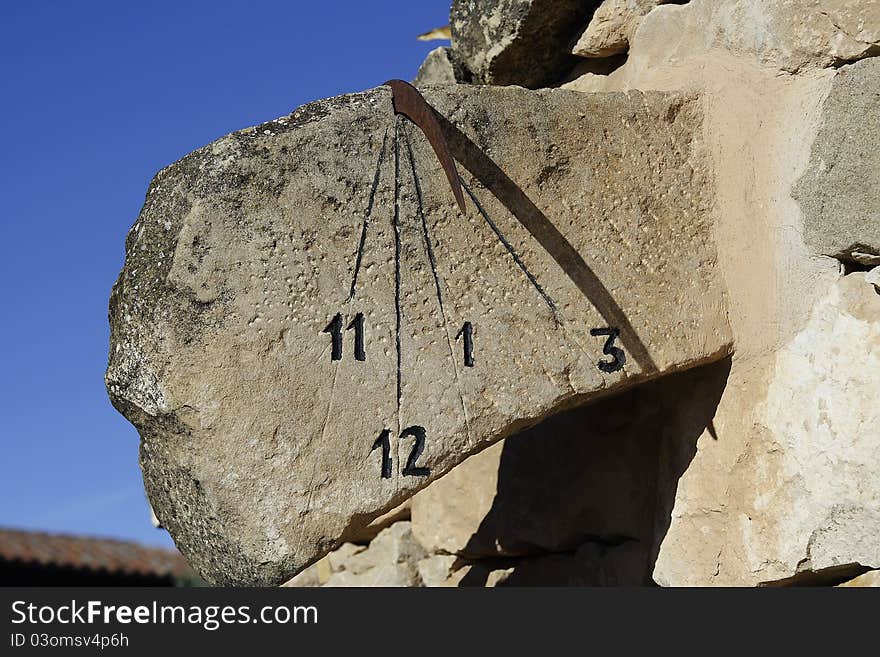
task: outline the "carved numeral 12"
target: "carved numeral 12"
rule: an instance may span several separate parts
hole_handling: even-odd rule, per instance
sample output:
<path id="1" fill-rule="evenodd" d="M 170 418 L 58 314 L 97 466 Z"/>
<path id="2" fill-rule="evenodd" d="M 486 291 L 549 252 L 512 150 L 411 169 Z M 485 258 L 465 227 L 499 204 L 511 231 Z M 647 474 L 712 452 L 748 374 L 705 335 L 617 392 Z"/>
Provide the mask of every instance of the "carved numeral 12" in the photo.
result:
<path id="1" fill-rule="evenodd" d="M 425 477 L 430 475 L 430 469 L 426 467 L 421 467 L 416 464 L 425 449 L 426 430 L 420 426 L 413 426 L 401 431 L 400 440 L 410 437 L 414 438 L 415 442 L 410 452 L 401 474 L 405 476 Z M 384 429 L 372 445 L 371 452 L 377 449 L 381 449 L 381 478 L 389 480 L 392 476 L 392 461 L 390 451 L 390 430 Z"/>
<path id="2" fill-rule="evenodd" d="M 337 313 L 333 319 L 322 332 L 327 333 L 331 335 L 331 361 L 337 361 L 342 359 L 343 355 L 343 319 L 341 314 Z M 365 336 L 365 319 L 363 313 L 358 313 L 346 329 L 355 331 L 355 359 L 358 361 L 365 361 L 366 359 L 364 334 Z"/>

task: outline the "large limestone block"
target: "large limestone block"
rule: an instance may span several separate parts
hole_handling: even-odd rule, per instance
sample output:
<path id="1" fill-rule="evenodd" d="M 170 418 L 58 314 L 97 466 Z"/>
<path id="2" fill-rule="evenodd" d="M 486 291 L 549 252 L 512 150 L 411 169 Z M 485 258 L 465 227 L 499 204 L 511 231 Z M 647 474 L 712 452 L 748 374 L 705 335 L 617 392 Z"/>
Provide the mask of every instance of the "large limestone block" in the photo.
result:
<path id="1" fill-rule="evenodd" d="M 880 127 L 880 58 L 864 60 L 843 68 L 836 76 L 823 109 L 823 124 L 814 143 L 809 168 L 795 189 L 794 195 L 804 210 L 805 240 L 816 253 L 854 259 L 880 255 Z"/>
<path id="2" fill-rule="evenodd" d="M 760 508 L 773 508 L 780 511 L 764 531 L 775 539 L 773 555 L 798 570 L 818 570 L 851 563 L 873 568 L 880 567 L 880 414 L 876 393 L 880 387 L 880 297 L 861 271 L 843 278 L 815 308 L 811 320 L 789 345 L 776 356 L 775 379 L 762 410 L 767 425 L 776 429 L 774 459 L 767 461 L 767 482 L 754 503 Z M 764 530 L 762 526 L 749 528 L 754 532 Z"/>
<path id="3" fill-rule="evenodd" d="M 471 454 L 568 406 L 727 355 L 731 345 L 713 241 L 713 184 L 702 154 L 700 105 L 684 97 L 658 94 L 598 95 L 454 86 L 433 89 L 428 97 L 439 110 L 470 197 L 468 214 L 462 217 L 434 155 L 419 132 L 393 116 L 388 88 L 313 103 L 275 121 L 224 137 L 158 173 L 127 242 L 126 264 L 111 294 L 111 355 L 106 378 L 112 401 L 141 431 L 141 466 L 153 508 L 191 564 L 213 583 L 272 584 L 284 581 Z"/>
<path id="4" fill-rule="evenodd" d="M 475 82 L 496 85 L 518 85 L 530 88 L 547 86 L 560 80 L 577 61 L 570 53 L 572 44 L 587 24 L 598 2 L 591 0 L 454 0 L 450 14 L 453 50 L 473 75 Z"/>
<path id="5" fill-rule="evenodd" d="M 772 378 L 754 407 L 730 409 L 728 400 L 722 400 L 718 447 L 727 442 L 735 446 L 737 414 L 748 419 L 749 443 L 730 460 L 710 459 L 713 454 L 705 445 L 680 484 L 670 530 L 660 549 L 654 573 L 657 582 L 676 586 L 700 584 L 751 584 L 832 574 L 855 567 L 880 568 L 880 423 L 877 391 L 880 387 L 880 296 L 861 271 L 839 279 L 816 305 L 806 326 L 772 358 Z M 750 384 L 741 378 L 727 386 L 731 393 Z"/>
<path id="6" fill-rule="evenodd" d="M 691 0 L 688 4 L 659 6 L 645 16 L 631 43 L 626 63 L 609 75 L 584 74 L 571 87 L 583 90 L 652 89 L 697 89 L 706 101 L 706 132 L 717 173 L 720 220 L 716 228 L 737 352 L 714 424 L 718 431 L 700 436 L 693 460 L 678 485 L 675 506 L 654 573 L 656 582 L 673 585 L 751 585 L 817 576 L 823 582 L 840 574 L 825 556 L 811 567 L 808 555 L 828 554 L 826 538 L 835 537 L 841 558 L 864 554 L 861 529 L 848 520 L 847 507 L 871 508 L 870 495 L 877 490 L 876 475 L 868 466 L 876 427 L 874 396 L 863 392 L 872 389 L 870 368 L 860 363 L 873 358 L 858 332 L 847 338 L 846 323 L 834 318 L 840 310 L 829 309 L 826 297 L 839 283 L 838 263 L 804 244 L 804 214 L 791 190 L 810 167 L 811 149 L 821 124 L 831 127 L 823 118 L 823 105 L 835 78 L 855 67 L 818 70 L 872 53 L 867 46 L 848 49 L 847 31 L 866 37 L 880 22 L 877 2 L 833 3 L 808 0 Z M 808 327 L 818 353 L 804 357 L 803 374 L 776 375 L 776 355 Z M 865 494 L 850 500 L 816 484 L 828 480 L 850 481 Z M 832 447 L 819 437 L 823 425 L 812 416 L 819 404 L 841 441 Z M 799 444 L 798 458 L 785 463 L 786 475 L 778 475 L 779 461 L 787 461 L 789 441 Z M 860 16 L 856 28 L 839 20 L 841 8 Z M 820 385 L 821 400 L 794 387 L 802 379 L 807 390 Z M 769 417 L 765 413 L 770 394 L 779 410 Z M 823 307 L 823 320 L 812 320 L 816 307 Z M 860 179 L 869 181 L 871 173 L 861 172 Z M 809 362 L 821 363 L 822 375 Z M 799 73 L 780 76 L 780 69 Z M 807 349 L 807 339 L 796 348 Z"/>
<path id="7" fill-rule="evenodd" d="M 399 521 L 382 530 L 367 547 L 346 543 L 283 585 L 289 587 L 373 587 L 377 586 L 408 587 L 421 585 L 421 563 L 425 560 L 426 554 L 420 544 L 413 538 L 409 521 Z"/>
<path id="8" fill-rule="evenodd" d="M 653 79 L 660 82 L 676 75 L 676 70 L 694 61 L 713 70 L 713 60 L 728 54 L 774 70 L 795 73 L 836 66 L 880 54 L 880 0 L 691 0 L 685 4 L 661 4 L 639 19 L 637 30 L 629 32 L 629 60 L 614 78 L 629 80 L 629 88 L 662 88 L 642 86 L 641 81 Z"/>

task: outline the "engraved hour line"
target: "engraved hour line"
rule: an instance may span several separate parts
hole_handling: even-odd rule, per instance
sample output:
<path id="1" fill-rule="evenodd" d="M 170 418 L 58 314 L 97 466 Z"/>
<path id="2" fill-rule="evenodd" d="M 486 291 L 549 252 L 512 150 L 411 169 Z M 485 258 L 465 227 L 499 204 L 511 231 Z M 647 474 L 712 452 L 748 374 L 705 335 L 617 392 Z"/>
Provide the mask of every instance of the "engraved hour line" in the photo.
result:
<path id="1" fill-rule="evenodd" d="M 398 116 L 395 120 L 394 141 L 394 203 L 393 226 L 395 250 L 395 301 L 396 331 L 395 335 L 397 364 L 396 371 L 396 392 L 398 433 L 400 432 L 401 424 L 400 412 L 402 388 L 401 351 L 401 300 L 400 296 L 401 280 L 400 264 L 401 254 L 401 238 L 399 222 L 400 210 L 400 182 L 399 133 L 400 119 Z"/>
<path id="2" fill-rule="evenodd" d="M 383 138 L 382 146 L 379 153 L 373 181 L 369 197 L 368 204 L 364 217 L 360 239 L 357 251 L 356 259 L 350 291 L 349 301 L 355 297 L 358 277 L 365 248 L 368 230 L 374 205 L 375 198 L 380 179 L 381 168 L 385 158 L 388 135 L 388 129 L 386 128 Z"/>
<path id="3" fill-rule="evenodd" d="M 461 180 L 461 185 L 471 199 L 480 214 L 484 219 L 501 243 L 511 256 L 517 266 L 527 278 L 531 284 L 543 299 L 550 309 L 557 325 L 561 324 L 557 308 L 554 302 L 544 290 L 533 274 L 529 270 L 512 245 L 498 227 L 485 210 L 464 180 Z"/>
<path id="4" fill-rule="evenodd" d="M 466 182 L 462 178 L 461 185 L 472 201 L 480 214 L 510 255 L 517 266 L 522 272 L 550 309 L 556 326 L 567 332 L 563 323 L 561 314 L 553 301 L 530 271 L 512 245 L 494 221 L 493 221 Z M 570 338 L 572 343 L 589 358 L 589 354 L 583 345 L 576 339 Z"/>
<path id="5" fill-rule="evenodd" d="M 406 126 L 401 125 L 403 132 L 414 185 L 416 192 L 418 209 L 424 241 L 435 285 L 436 294 L 444 330 L 446 334 L 448 351 L 453 366 L 453 370 L 456 386 L 458 390 L 462 413 L 469 441 L 471 441 L 471 432 L 470 423 L 460 383 L 458 370 L 442 297 L 442 289 L 438 272 L 429 230 L 424 212 L 423 194 L 417 172 L 411 143 Z"/>
<path id="6" fill-rule="evenodd" d="M 377 164 L 361 234 L 349 297 L 347 303 L 351 303 L 356 293 L 356 285 L 366 241 L 368 227 L 374 204 L 376 192 L 379 184 L 381 168 L 385 158 L 388 134 L 387 127 L 383 136 L 383 142 L 377 160 Z M 328 402 L 321 435 L 322 441 L 326 433 L 333 407 L 333 401 L 339 375 L 339 368 L 334 368 L 331 392 Z M 310 484 L 309 489 L 309 504 L 311 503 L 312 489 Z M 313 469 L 312 480 L 314 480 L 315 470 Z M 341 344 L 339 356 L 341 359 Z M 334 356 L 331 355 L 331 362 Z"/>

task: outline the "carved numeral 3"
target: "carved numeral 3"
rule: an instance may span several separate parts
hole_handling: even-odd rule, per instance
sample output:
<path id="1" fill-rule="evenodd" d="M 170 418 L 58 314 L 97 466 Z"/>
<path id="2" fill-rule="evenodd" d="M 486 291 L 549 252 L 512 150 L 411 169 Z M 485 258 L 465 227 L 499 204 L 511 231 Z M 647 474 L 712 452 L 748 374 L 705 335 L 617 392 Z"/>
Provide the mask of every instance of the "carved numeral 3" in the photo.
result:
<path id="1" fill-rule="evenodd" d="M 597 362 L 597 367 L 602 371 L 606 373 L 612 373 L 622 370 L 626 362 L 626 355 L 624 351 L 614 345 L 615 340 L 619 337 L 620 331 L 616 328 L 595 328 L 590 331 L 591 336 L 609 336 L 603 347 L 603 353 L 612 357 L 611 361 L 601 360 Z"/>

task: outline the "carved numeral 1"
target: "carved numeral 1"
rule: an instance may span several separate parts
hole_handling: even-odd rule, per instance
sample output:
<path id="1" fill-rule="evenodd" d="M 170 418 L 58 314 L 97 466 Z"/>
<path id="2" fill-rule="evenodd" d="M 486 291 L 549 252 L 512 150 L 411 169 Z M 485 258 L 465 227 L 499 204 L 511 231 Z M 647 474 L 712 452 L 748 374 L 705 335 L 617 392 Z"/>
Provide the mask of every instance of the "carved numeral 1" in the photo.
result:
<path id="1" fill-rule="evenodd" d="M 337 361 L 342 359 L 343 355 L 343 318 L 340 312 L 333 319 L 322 332 L 331 335 L 331 361 Z M 358 361 L 366 361 L 365 344 L 365 319 L 363 313 L 358 313 L 346 329 L 355 331 L 355 359 Z"/>
<path id="2" fill-rule="evenodd" d="M 473 326 L 471 322 L 465 322 L 462 328 L 456 336 L 456 340 L 463 337 L 464 363 L 466 367 L 474 367 L 473 346 Z"/>
<path id="3" fill-rule="evenodd" d="M 332 342 L 331 361 L 336 361 L 341 360 L 343 351 L 342 346 L 342 330 L 343 322 L 341 314 L 337 313 L 333 319 L 323 331 L 323 333 L 330 333 Z"/>
<path id="4" fill-rule="evenodd" d="M 382 449 L 381 477 L 386 479 L 391 478 L 392 472 L 392 463 L 390 455 L 390 430 L 384 429 L 376 440 L 372 446 L 371 451 L 380 448 Z"/>
<path id="5" fill-rule="evenodd" d="M 358 313 L 349 325 L 348 329 L 354 329 L 355 333 L 355 358 L 359 361 L 365 361 L 366 358 L 364 342 L 365 322 L 363 313 Z"/>

